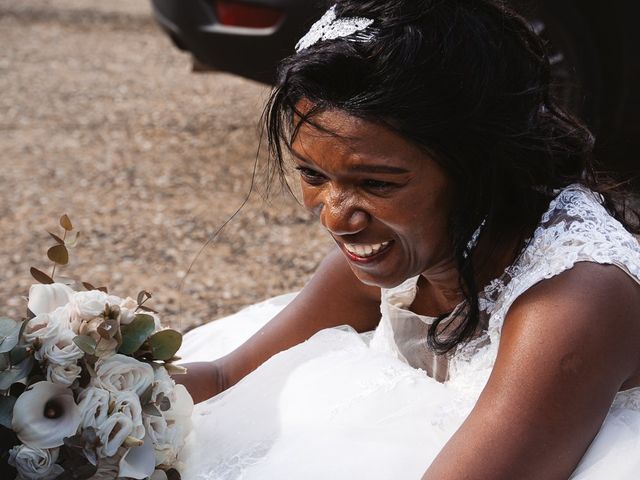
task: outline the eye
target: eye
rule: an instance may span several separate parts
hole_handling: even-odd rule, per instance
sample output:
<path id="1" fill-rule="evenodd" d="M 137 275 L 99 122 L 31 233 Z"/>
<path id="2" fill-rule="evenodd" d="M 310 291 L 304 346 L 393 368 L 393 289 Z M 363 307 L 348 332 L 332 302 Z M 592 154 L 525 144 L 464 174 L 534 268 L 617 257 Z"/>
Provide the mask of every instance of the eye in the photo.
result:
<path id="1" fill-rule="evenodd" d="M 302 179 L 307 183 L 311 185 L 318 185 L 322 183 L 325 179 L 323 175 L 307 167 L 300 166 L 296 167 Z"/>
<path id="2" fill-rule="evenodd" d="M 365 189 L 377 191 L 381 192 L 390 190 L 396 187 L 395 183 L 384 181 L 372 179 L 365 179 L 362 183 L 362 185 Z"/>

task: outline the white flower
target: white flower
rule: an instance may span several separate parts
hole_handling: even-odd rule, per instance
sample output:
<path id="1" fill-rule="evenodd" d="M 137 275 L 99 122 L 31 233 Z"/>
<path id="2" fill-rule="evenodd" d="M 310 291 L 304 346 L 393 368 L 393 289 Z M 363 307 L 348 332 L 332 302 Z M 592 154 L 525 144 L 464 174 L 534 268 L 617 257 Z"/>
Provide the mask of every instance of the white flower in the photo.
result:
<path id="1" fill-rule="evenodd" d="M 100 443 L 97 449 L 97 453 L 99 458 L 110 457 L 115 455 L 119 448 L 130 434 L 134 427 L 133 422 L 126 414 L 118 412 L 110 415 L 98 428 L 96 433 Z"/>
<path id="2" fill-rule="evenodd" d="M 156 469 L 152 475 L 151 474 L 150 480 L 169 480 L 165 471 L 160 469 Z"/>
<path id="3" fill-rule="evenodd" d="M 75 404 L 71 390 L 61 385 L 46 381 L 41 381 L 30 386 L 18 398 L 13 409 L 12 427 L 18 438 L 25 444 L 33 448 L 51 448 L 61 446 L 65 437 L 73 436 L 79 427 L 81 419 L 79 407 Z"/>
<path id="4" fill-rule="evenodd" d="M 194 404 L 193 399 L 184 386 L 185 385 L 177 384 L 174 389 L 171 398 L 171 409 L 163 413 L 166 419 L 182 423 L 183 430 L 187 433 L 190 431 L 191 423 L 191 417 L 193 412 Z"/>
<path id="5" fill-rule="evenodd" d="M 81 392 L 78 405 L 81 413 L 81 429 L 92 427 L 96 430 L 96 434 L 101 443 L 97 450 L 98 457 L 103 458 L 113 456 L 118 450 L 126 438 L 130 436 L 141 440 L 145 437 L 145 430 L 142 420 L 142 409 L 139 398 L 134 392 L 126 391 L 110 392 L 102 388 L 90 387 Z M 90 458 L 93 464 L 95 459 Z"/>
<path id="6" fill-rule="evenodd" d="M 147 436 L 144 438 L 144 442 L 141 446 L 130 448 L 123 456 L 119 464 L 119 476 L 129 478 L 142 479 L 150 477 L 154 472 L 156 464 L 156 460 L 153 446 L 151 438 Z"/>
<path id="7" fill-rule="evenodd" d="M 120 304 L 121 311 L 120 322 L 121 325 L 126 325 L 132 322 L 136 314 L 136 310 L 138 306 L 138 304 L 135 300 L 130 297 L 126 297 Z"/>
<path id="8" fill-rule="evenodd" d="M 122 413 L 129 417 L 132 421 L 132 429 L 129 435 L 141 440 L 145 437 L 145 431 L 142 419 L 142 409 L 139 398 L 135 393 L 128 391 L 124 391 L 111 394 L 111 400 L 113 404 L 112 411 Z"/>
<path id="9" fill-rule="evenodd" d="M 63 466 L 54 463 L 58 460 L 59 449 L 46 449 L 34 448 L 24 445 L 20 445 L 13 448 L 9 451 L 9 463 L 16 468 L 21 479 L 45 480 L 52 480 L 64 472 Z"/>
<path id="10" fill-rule="evenodd" d="M 77 364 L 72 364 L 63 365 L 51 364 L 47 366 L 47 379 L 48 381 L 68 387 L 72 385 L 76 378 L 80 376 L 83 369 Z"/>
<path id="11" fill-rule="evenodd" d="M 78 292 L 74 293 L 70 300 L 72 307 L 73 315 L 77 318 L 84 320 L 88 320 L 99 316 L 104 312 L 106 305 L 120 305 L 122 300 L 118 297 L 106 293 L 98 290 L 90 290 L 92 291 Z"/>
<path id="12" fill-rule="evenodd" d="M 59 383 L 69 387 L 80 374 L 82 370 L 77 361 L 84 356 L 84 352 L 73 342 L 74 333 L 69 330 L 58 328 L 56 336 L 47 337 L 43 339 L 41 348 L 35 352 L 34 356 L 40 362 L 46 364 L 47 379 L 55 383 Z"/>
<path id="13" fill-rule="evenodd" d="M 180 385 L 175 385 L 166 372 L 165 368 L 160 368 L 159 377 L 154 386 L 152 397 L 161 393 L 170 400 L 170 408 L 162 412 L 162 416 L 143 415 L 143 420 L 148 434 L 153 441 L 156 454 L 156 464 L 161 464 L 169 466 L 175 466 L 177 459 L 177 455 L 184 445 L 186 437 L 191 429 L 191 416 L 194 404 L 192 399 L 184 386 Z"/>
<path id="14" fill-rule="evenodd" d="M 71 288 L 66 285 L 57 283 L 47 285 L 37 284 L 31 286 L 29 292 L 28 309 L 36 316 L 42 313 L 48 313 L 52 312 L 58 308 L 67 304 L 74 292 Z"/>
<path id="15" fill-rule="evenodd" d="M 184 445 L 184 433 L 179 424 L 172 422 L 168 422 L 164 416 L 144 415 L 143 420 L 147 433 L 153 442 L 156 455 L 156 465 L 164 464 L 162 465 L 173 466 L 176 462 L 178 453 Z"/>
<path id="16" fill-rule="evenodd" d="M 155 448 L 157 464 L 163 464 L 169 466 L 175 465 L 178 452 L 183 448 L 185 439 L 191 428 L 191 416 L 194 405 L 191 396 L 183 385 L 176 385 L 164 367 L 154 368 L 155 377 L 151 397 L 151 401 L 158 405 L 161 397 L 165 397 L 169 400 L 170 408 L 162 412 L 162 416 L 143 415 L 144 422 L 148 435 L 152 438 Z"/>
<path id="17" fill-rule="evenodd" d="M 81 424 L 82 430 L 91 427 L 96 429 L 108 418 L 109 408 L 110 393 L 106 390 L 94 387 L 89 387 L 80 392 L 78 405 L 81 416 Z"/>
<path id="18" fill-rule="evenodd" d="M 58 307 L 58 308 L 51 312 L 42 312 L 38 314 L 33 318 L 28 321 L 24 331 L 24 337 L 27 342 L 32 343 L 38 338 L 42 343 L 56 342 L 60 336 L 69 329 L 69 312 L 67 306 Z"/>
<path id="19" fill-rule="evenodd" d="M 165 368 L 160 366 L 154 369 L 154 381 L 151 398 L 152 402 L 156 403 L 158 396 L 161 394 L 169 398 L 172 392 L 175 386 L 175 383 L 168 373 Z"/>
<path id="20" fill-rule="evenodd" d="M 154 376 L 153 369 L 149 364 L 121 354 L 116 354 L 105 359 L 101 358 L 96 362 L 95 367 L 96 376 L 92 380 L 93 386 L 103 388 L 111 392 L 134 391 L 137 395 L 141 395 L 148 387 L 152 383 Z"/>

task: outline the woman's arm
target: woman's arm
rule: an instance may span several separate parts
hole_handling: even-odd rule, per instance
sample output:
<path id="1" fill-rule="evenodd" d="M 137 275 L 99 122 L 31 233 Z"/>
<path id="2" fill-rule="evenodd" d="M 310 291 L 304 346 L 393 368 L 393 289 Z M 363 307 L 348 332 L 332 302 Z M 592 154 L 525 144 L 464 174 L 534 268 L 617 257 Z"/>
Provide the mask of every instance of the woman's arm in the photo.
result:
<path id="1" fill-rule="evenodd" d="M 184 384 L 194 398 L 196 403 L 211 397 L 233 385 L 276 353 L 287 349 L 310 338 L 315 333 L 325 328 L 343 325 L 349 325 L 360 332 L 374 329 L 379 321 L 380 288 L 364 285 L 355 277 L 341 252 L 336 248 L 322 262 L 310 281 L 288 306 L 235 351 L 213 362 L 201 362 L 185 365 L 189 373 L 175 376 L 176 382 Z"/>
<path id="2" fill-rule="evenodd" d="M 473 411 L 441 452 L 425 474 L 423 480 L 485 480 L 568 479 L 602 424 L 615 395 L 628 379 L 638 375 L 640 356 L 640 287 L 627 275 L 616 267 L 580 262 L 572 269 L 533 287 L 519 298 L 510 309 L 503 328 L 497 360 L 489 380 Z"/>

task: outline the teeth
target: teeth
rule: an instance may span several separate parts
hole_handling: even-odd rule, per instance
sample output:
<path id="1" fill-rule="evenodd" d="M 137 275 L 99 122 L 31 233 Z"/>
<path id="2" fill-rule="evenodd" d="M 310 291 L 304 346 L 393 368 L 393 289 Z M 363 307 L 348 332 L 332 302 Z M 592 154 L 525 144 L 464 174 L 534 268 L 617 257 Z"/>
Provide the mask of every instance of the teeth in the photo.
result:
<path id="1" fill-rule="evenodd" d="M 366 245 L 360 244 L 345 244 L 345 248 L 351 253 L 360 257 L 366 258 L 367 257 L 372 256 L 379 252 L 383 248 L 387 246 L 390 242 L 388 241 L 383 243 Z"/>

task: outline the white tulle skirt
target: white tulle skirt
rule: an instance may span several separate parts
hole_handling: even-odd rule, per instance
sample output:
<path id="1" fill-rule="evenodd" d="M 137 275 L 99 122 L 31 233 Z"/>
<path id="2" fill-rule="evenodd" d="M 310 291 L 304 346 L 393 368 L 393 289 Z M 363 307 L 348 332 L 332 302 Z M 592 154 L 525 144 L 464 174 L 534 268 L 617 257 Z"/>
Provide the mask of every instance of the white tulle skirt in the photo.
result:
<path id="1" fill-rule="evenodd" d="M 369 348 L 367 338 L 346 327 L 324 330 L 308 341 L 275 356 L 231 389 L 208 401 L 196 405 L 193 418 L 193 430 L 181 455 L 183 480 L 249 479 L 264 480 L 316 479 L 349 480 L 354 478 L 418 480 L 469 412 L 457 408 L 460 393 L 447 385 L 439 383 L 388 354 Z M 640 406 L 628 401 L 614 405 L 599 434 L 573 475 L 571 480 L 640 480 Z M 186 334 L 180 354 L 185 362 L 215 359 L 233 350 L 289 302 L 293 295 L 286 295 L 252 306 L 236 314 L 198 328 Z"/>

